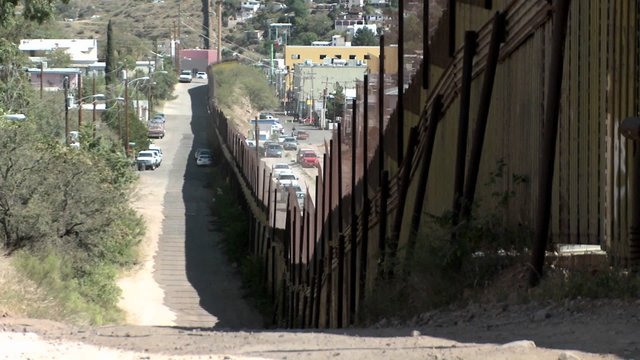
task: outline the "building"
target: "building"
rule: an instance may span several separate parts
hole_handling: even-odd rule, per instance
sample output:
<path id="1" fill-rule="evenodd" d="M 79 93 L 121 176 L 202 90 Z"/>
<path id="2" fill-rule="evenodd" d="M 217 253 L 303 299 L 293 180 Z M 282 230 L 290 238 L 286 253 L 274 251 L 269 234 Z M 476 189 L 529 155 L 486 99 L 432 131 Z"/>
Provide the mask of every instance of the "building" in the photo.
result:
<path id="1" fill-rule="evenodd" d="M 60 49 L 64 50 L 70 57 L 71 61 L 70 67 L 87 68 L 98 62 L 98 48 L 96 39 L 24 39 L 20 41 L 19 49 L 28 56 L 32 63 L 39 63 L 46 62 L 49 53 L 55 50 Z"/>
<path id="2" fill-rule="evenodd" d="M 217 62 L 217 50 L 213 49 L 212 50 L 204 49 L 180 49 L 180 70 L 192 70 L 193 73 L 198 72 L 206 72 L 209 65 L 213 63 Z"/>
<path id="3" fill-rule="evenodd" d="M 334 20 L 334 29 L 337 31 L 346 31 L 350 26 L 359 25 L 365 25 L 365 20 L 363 16 L 359 15 L 355 15 L 349 14 L 350 15 L 345 15 L 338 19 Z"/>
<path id="4" fill-rule="evenodd" d="M 295 65 L 303 63 L 310 64 L 321 64 L 326 63 L 333 64 L 332 59 L 349 61 L 347 60 L 352 60 L 357 64 L 368 64 L 370 60 L 379 56 L 379 47 L 375 46 L 360 47 L 348 46 L 285 46 L 284 51 L 284 59 L 286 68 L 290 71 L 294 69 Z M 290 89 L 293 79 L 290 73 L 286 76 L 287 89 Z M 339 41 L 336 39 L 332 39 L 332 44 L 334 40 Z"/>
<path id="5" fill-rule="evenodd" d="M 30 78 L 32 86 L 35 88 L 41 88 L 46 91 L 53 91 L 63 89 L 65 75 L 69 80 L 69 88 L 73 89 L 77 87 L 79 77 L 82 72 L 82 70 L 78 68 L 46 68 L 42 69 L 38 68 L 30 68 L 26 70 Z"/>
<path id="6" fill-rule="evenodd" d="M 364 75 L 368 72 L 366 64 L 358 64 L 354 61 L 340 65 L 301 63 L 295 65 L 291 95 L 291 102 L 288 106 L 288 110 L 295 111 L 303 117 L 309 114 L 311 109 L 317 113 L 322 113 L 322 109 L 326 107 L 324 102 L 330 94 L 334 92 L 334 88 L 336 83 L 340 84 L 345 94 L 351 94 L 355 92 L 357 82 L 364 80 Z"/>
<path id="7" fill-rule="evenodd" d="M 254 17 L 262 5 L 260 1 L 254 0 L 246 0 L 241 3 L 241 9 L 239 17 L 240 19 L 245 20 Z"/>

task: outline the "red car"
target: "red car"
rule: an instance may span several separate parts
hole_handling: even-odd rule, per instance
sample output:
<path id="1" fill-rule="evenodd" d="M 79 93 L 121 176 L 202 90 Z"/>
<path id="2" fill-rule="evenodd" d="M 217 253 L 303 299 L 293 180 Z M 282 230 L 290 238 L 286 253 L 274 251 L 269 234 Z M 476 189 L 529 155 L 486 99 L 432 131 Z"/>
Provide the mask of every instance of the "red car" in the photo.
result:
<path id="1" fill-rule="evenodd" d="M 316 152 L 304 152 L 302 155 L 300 163 L 302 167 L 314 167 L 318 165 L 319 165 L 319 159 L 315 153 Z"/>

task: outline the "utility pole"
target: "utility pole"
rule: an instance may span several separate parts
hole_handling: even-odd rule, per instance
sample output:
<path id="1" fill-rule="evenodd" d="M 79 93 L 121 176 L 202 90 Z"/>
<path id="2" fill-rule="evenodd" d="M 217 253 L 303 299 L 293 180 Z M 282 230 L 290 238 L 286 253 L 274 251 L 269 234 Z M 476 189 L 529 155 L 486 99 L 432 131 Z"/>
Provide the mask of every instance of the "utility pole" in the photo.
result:
<path id="1" fill-rule="evenodd" d="M 178 15 L 177 36 L 176 52 L 177 60 L 177 70 L 179 74 L 181 70 L 181 56 L 180 52 L 181 46 L 181 6 L 179 1 L 178 6 Z"/>
<path id="2" fill-rule="evenodd" d="M 69 79 L 68 75 L 65 75 L 64 78 L 63 83 L 65 102 L 65 141 L 66 145 L 69 145 L 69 110 L 68 94 L 69 84 Z"/>
<path id="3" fill-rule="evenodd" d="M 43 79 L 45 62 L 41 62 L 40 65 L 40 99 L 44 98 L 43 97 Z"/>
<path id="4" fill-rule="evenodd" d="M 93 130 L 93 137 L 95 140 L 96 134 L 96 101 L 95 97 L 96 91 L 96 74 L 94 70 L 93 74 L 92 89 L 93 96 L 94 94 L 93 102 L 92 123 L 93 127 L 92 132 Z"/>
<path id="5" fill-rule="evenodd" d="M 176 21 L 173 21 L 172 37 L 173 39 L 174 62 L 175 68 L 176 73 L 179 74 L 180 70 L 179 69 L 178 52 L 178 48 L 177 31 Z"/>
<path id="6" fill-rule="evenodd" d="M 129 127 L 128 106 L 129 97 L 128 94 L 128 81 L 129 81 L 127 77 L 125 77 L 124 90 L 125 94 L 124 99 L 125 97 L 124 103 L 125 101 L 125 110 L 124 114 L 125 120 L 125 138 L 124 136 L 125 148 L 126 155 L 128 158 L 129 154 Z"/>
<path id="7" fill-rule="evenodd" d="M 206 49 L 211 50 L 213 46 L 212 42 L 213 36 L 214 17 L 213 4 L 213 0 L 207 0 L 206 3 L 207 19 L 206 28 L 207 32 L 207 36 L 204 40 Z"/>
<path id="8" fill-rule="evenodd" d="M 78 76 L 78 98 L 79 96 L 78 105 L 78 131 L 80 131 L 82 124 L 82 100 L 83 96 L 82 91 L 82 76 L 81 72 Z"/>
<path id="9" fill-rule="evenodd" d="M 217 5 L 218 29 L 217 58 L 217 62 L 221 62 L 222 60 L 222 0 L 217 0 Z"/>

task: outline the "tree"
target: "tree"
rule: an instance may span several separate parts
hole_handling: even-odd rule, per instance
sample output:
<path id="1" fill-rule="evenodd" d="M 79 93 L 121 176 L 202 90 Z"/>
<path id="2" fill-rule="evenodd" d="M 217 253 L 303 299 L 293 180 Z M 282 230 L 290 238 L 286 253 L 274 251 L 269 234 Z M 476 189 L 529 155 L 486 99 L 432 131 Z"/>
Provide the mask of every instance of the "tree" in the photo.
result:
<path id="1" fill-rule="evenodd" d="M 16 6 L 21 6 L 21 12 L 23 17 L 28 20 L 42 23 L 52 17 L 54 8 L 54 4 L 60 2 L 65 4 L 69 2 L 69 0 L 0 0 L 0 25 L 5 26 L 15 17 L 15 10 Z"/>
<path id="2" fill-rule="evenodd" d="M 361 27 L 363 28 L 358 29 L 353 38 L 352 42 L 352 46 L 374 46 L 378 45 L 378 41 L 375 34 L 371 30 L 366 27 Z"/>
<path id="3" fill-rule="evenodd" d="M 49 67 L 59 67 L 57 68 L 68 67 L 71 63 L 71 58 L 69 54 L 65 50 L 60 48 L 56 48 L 50 52 L 47 56 L 48 64 Z"/>
<path id="4" fill-rule="evenodd" d="M 33 94 L 33 88 L 25 73 L 22 69 L 26 61 L 25 55 L 19 50 L 17 45 L 6 40 L 0 38 L 0 109 L 9 112 L 16 112 L 23 113 L 28 109 L 31 102 L 30 94 Z"/>
<path id="5" fill-rule="evenodd" d="M 344 109 L 346 98 L 343 87 L 337 82 L 334 86 L 334 91 L 332 95 L 327 99 L 327 106 L 326 104 L 327 112 L 327 118 L 330 119 L 337 120 L 338 117 L 344 119 Z"/>
<path id="6" fill-rule="evenodd" d="M 113 44 L 113 33 L 112 20 L 110 19 L 108 23 L 107 30 L 107 50 L 105 68 L 105 82 L 107 86 L 112 85 L 115 81 L 115 68 L 114 70 L 115 60 Z"/>
<path id="7" fill-rule="evenodd" d="M 288 0 L 287 2 L 287 6 L 288 10 L 294 12 L 297 20 L 301 20 L 305 18 L 309 15 L 309 8 L 307 4 L 306 0 Z"/>

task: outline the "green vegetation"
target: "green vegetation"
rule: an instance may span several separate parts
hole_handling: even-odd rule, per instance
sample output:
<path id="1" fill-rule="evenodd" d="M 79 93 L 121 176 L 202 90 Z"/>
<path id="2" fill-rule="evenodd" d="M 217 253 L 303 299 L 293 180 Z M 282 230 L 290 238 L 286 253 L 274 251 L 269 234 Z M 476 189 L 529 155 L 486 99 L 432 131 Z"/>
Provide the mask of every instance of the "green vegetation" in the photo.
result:
<path id="1" fill-rule="evenodd" d="M 28 118 L 23 123 L 0 119 L 0 243 L 0 248 L 4 256 L 12 255 L 13 262 L 21 274 L 38 289 L 33 301 L 43 301 L 47 304 L 33 304 L 23 313 L 64 320 L 97 324 L 117 321 L 122 317 L 116 306 L 120 292 L 115 282 L 118 272 L 137 262 L 137 246 L 144 232 L 143 220 L 129 207 L 129 196 L 138 174 L 132 169 L 130 160 L 124 157 L 121 142 L 108 127 L 99 129 L 94 139 L 92 123 L 88 120 L 80 130 L 80 150 L 65 146 L 64 119 L 64 97 L 62 91 L 42 93 L 42 99 L 33 88 L 22 70 L 26 60 L 13 43 L 2 40 L 0 44 L 0 86 L 0 113 L 24 113 Z M 147 140 L 143 124 L 131 114 L 131 138 L 142 143 Z M 76 129 L 77 109 L 70 109 L 69 114 L 72 130 Z M 12 290 L 8 300 L 13 296 L 22 292 Z M 168 77 L 165 87 L 173 80 Z"/>
<path id="2" fill-rule="evenodd" d="M 0 1 L 0 24 L 5 25 L 14 20 L 16 6 L 21 6 L 21 12 L 24 19 L 41 23 L 53 16 L 53 5 L 56 3 L 67 3 L 70 1 L 68 0 L 10 0 L 8 1 Z"/>
<path id="3" fill-rule="evenodd" d="M 375 46 L 379 44 L 379 41 L 376 36 L 372 31 L 367 28 L 360 28 L 355 34 L 352 43 L 353 46 Z"/>
<path id="4" fill-rule="evenodd" d="M 261 71 L 255 68 L 234 62 L 229 62 L 213 67 L 213 72 L 215 91 L 214 90 L 215 97 L 218 107 L 226 112 L 230 109 L 238 102 L 238 98 L 243 97 L 248 98 L 253 109 L 258 111 L 272 109 L 278 106 L 278 102 L 273 90 L 269 85 L 265 76 Z"/>

